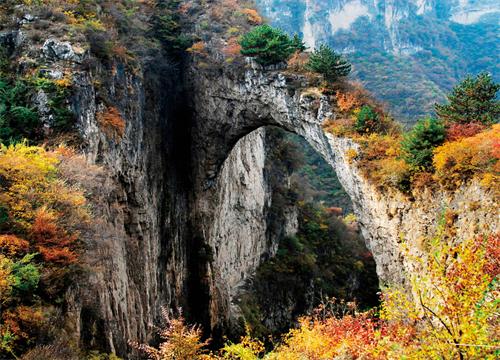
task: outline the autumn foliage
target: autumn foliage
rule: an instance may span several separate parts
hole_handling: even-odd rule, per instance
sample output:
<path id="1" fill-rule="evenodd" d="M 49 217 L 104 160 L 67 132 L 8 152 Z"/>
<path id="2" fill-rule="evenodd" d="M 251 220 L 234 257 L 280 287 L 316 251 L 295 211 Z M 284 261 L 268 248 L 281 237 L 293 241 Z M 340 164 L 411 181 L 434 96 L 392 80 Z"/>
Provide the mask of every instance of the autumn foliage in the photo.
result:
<path id="1" fill-rule="evenodd" d="M 411 277 L 411 289 L 388 288 L 382 295 L 382 305 L 379 312 L 372 311 L 359 313 L 354 306 L 349 307 L 344 316 L 338 316 L 338 312 L 330 312 L 328 303 L 321 306 L 311 315 L 300 318 L 297 328 L 290 330 L 275 346 L 273 350 L 267 353 L 261 341 L 245 334 L 238 343 L 228 342 L 217 354 L 203 355 L 204 359 L 294 360 L 309 359 L 367 359 L 371 360 L 408 359 L 422 360 L 433 359 L 497 359 L 500 349 L 497 342 L 499 305 L 497 300 L 499 295 L 498 278 L 500 271 L 500 235 L 480 236 L 455 245 L 447 243 L 443 229 L 439 229 L 435 238 L 429 240 L 430 248 L 427 258 L 414 256 L 408 253 L 422 268 Z M 183 331 L 177 330 L 175 334 L 180 334 L 190 329 L 181 322 L 177 324 L 184 327 Z M 199 338 L 197 344 L 190 343 L 189 348 L 199 350 Z M 151 357 L 151 359 L 171 359 L 168 357 Z M 173 345 L 175 336 L 169 336 Z"/>
<path id="2" fill-rule="evenodd" d="M 24 142 L 6 147 L 0 147 L 0 348 L 0 357 L 7 356 L 12 357 L 22 352 L 33 340 L 33 336 L 50 320 L 46 317 L 47 309 L 52 307 L 65 289 L 65 281 L 60 281 L 70 276 L 74 265 L 78 262 L 78 242 L 79 230 L 85 226 L 89 217 L 85 198 L 79 189 L 70 186 L 60 178 L 58 166 L 72 154 L 64 148 L 54 151 L 48 151 L 41 147 L 29 146 Z"/>
<path id="3" fill-rule="evenodd" d="M 121 115 L 119 110 L 115 107 L 110 107 L 105 110 L 97 114 L 98 124 L 108 138 L 113 139 L 116 141 L 121 140 L 124 136 L 126 124 L 125 121 Z"/>
<path id="4" fill-rule="evenodd" d="M 500 166 L 499 162 L 500 156 L 500 124 L 495 124 L 489 129 L 471 137 L 465 137 L 458 140 L 446 143 L 436 149 L 434 155 L 434 166 L 436 169 L 436 175 L 442 183 L 458 186 L 470 178 L 477 177 L 487 186 L 497 184 L 500 178 Z"/>
<path id="5" fill-rule="evenodd" d="M 206 351 L 204 348 L 208 343 L 208 341 L 202 341 L 202 332 L 200 328 L 196 326 L 190 326 L 186 324 L 182 314 L 177 317 L 173 317 L 169 315 L 168 310 L 164 308 L 162 311 L 162 315 L 164 323 L 158 332 L 159 335 L 162 340 L 158 347 L 154 347 L 144 344 L 130 342 L 131 346 L 147 356 L 150 360 L 168 360 L 172 359 L 181 360 L 193 360 L 210 359 L 205 355 Z"/>
<path id="6" fill-rule="evenodd" d="M 262 18 L 255 9 L 246 8 L 242 10 L 241 11 L 243 15 L 244 13 L 247 17 L 250 24 L 255 25 L 260 25 L 262 22 Z"/>

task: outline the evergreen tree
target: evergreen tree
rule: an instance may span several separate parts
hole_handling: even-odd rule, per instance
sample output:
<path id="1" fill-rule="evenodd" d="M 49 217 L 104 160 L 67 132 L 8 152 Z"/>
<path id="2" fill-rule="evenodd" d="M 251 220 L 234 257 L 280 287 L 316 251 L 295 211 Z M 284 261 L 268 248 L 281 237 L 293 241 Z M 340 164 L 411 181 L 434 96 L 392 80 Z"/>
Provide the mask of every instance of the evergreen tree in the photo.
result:
<path id="1" fill-rule="evenodd" d="M 258 63 L 265 66 L 275 64 L 286 61 L 296 50 L 296 45 L 292 39 L 285 33 L 282 30 L 274 28 L 266 24 L 252 28 L 254 29 L 247 33 L 240 39 L 241 50 L 241 54 L 255 58 Z"/>
<path id="2" fill-rule="evenodd" d="M 327 45 L 321 45 L 320 48 L 315 50 L 310 56 L 309 62 L 306 66 L 308 70 L 318 73 L 323 75 L 326 80 L 331 81 L 335 81 L 338 77 L 347 76 L 351 70 L 351 64 L 339 54 L 338 54 Z"/>
<path id="3" fill-rule="evenodd" d="M 11 142 L 20 141 L 23 137 L 33 139 L 37 136 L 37 131 L 41 124 L 40 123 L 38 113 L 33 109 L 29 107 L 29 99 L 31 94 L 26 84 L 22 81 L 18 81 L 11 85 L 5 78 L 0 78 L 0 142 L 7 144 Z"/>
<path id="4" fill-rule="evenodd" d="M 500 89 L 500 84 L 494 83 L 491 75 L 487 73 L 482 73 L 474 78 L 469 76 L 456 86 L 448 97 L 449 104 L 441 105 L 437 104 L 435 105 L 437 116 L 446 123 L 456 123 L 465 124 L 473 122 L 480 122 L 484 124 L 498 123 L 500 116 L 500 102 L 496 99 L 496 94 Z"/>
<path id="5" fill-rule="evenodd" d="M 192 39 L 187 35 L 182 33 L 180 22 L 181 20 L 178 10 L 180 1 L 176 0 L 159 0 L 155 6 L 155 13 L 152 18 L 152 33 L 161 43 L 166 50 L 174 56 L 179 56 L 192 44 Z"/>
<path id="6" fill-rule="evenodd" d="M 440 145 L 444 142 L 446 134 L 444 125 L 440 120 L 433 118 L 429 118 L 419 121 L 411 131 L 406 134 L 401 144 L 401 148 L 403 152 L 403 158 L 410 167 L 416 170 L 428 170 L 432 168 L 433 158 L 433 152 L 434 148 Z"/>
<path id="7" fill-rule="evenodd" d="M 378 131 L 379 121 L 379 115 L 375 112 L 373 108 L 365 104 L 361 109 L 357 116 L 355 126 L 356 131 L 360 133 L 369 133 Z"/>
<path id="8" fill-rule="evenodd" d="M 302 39 L 297 35 L 299 34 L 294 34 L 292 41 L 294 47 L 296 51 L 303 52 L 308 48 L 306 46 Z"/>

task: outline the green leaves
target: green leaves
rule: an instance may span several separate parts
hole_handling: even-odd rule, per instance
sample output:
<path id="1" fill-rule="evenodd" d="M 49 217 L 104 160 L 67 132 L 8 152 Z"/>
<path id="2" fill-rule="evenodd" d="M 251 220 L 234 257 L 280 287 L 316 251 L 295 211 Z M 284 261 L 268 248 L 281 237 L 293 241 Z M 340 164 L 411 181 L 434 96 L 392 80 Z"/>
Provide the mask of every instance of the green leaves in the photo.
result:
<path id="1" fill-rule="evenodd" d="M 35 265 L 31 263 L 32 259 L 38 254 L 27 254 L 20 260 L 14 263 L 12 267 L 13 287 L 19 292 L 24 293 L 28 293 L 33 292 L 37 288 L 40 278 L 40 274 L 38 269 Z"/>
<path id="2" fill-rule="evenodd" d="M 435 107 L 438 117 L 447 123 L 454 123 L 465 124 L 475 122 L 480 122 L 484 124 L 489 124 L 498 123 L 500 119 L 500 101 L 497 100 L 496 94 L 500 89 L 500 84 L 494 83 L 491 75 L 487 73 L 482 73 L 474 78 L 469 76 L 456 86 L 448 96 L 449 104 L 443 105 L 436 104 Z"/>
<path id="3" fill-rule="evenodd" d="M 326 81 L 334 81 L 340 77 L 347 76 L 351 70 L 351 64 L 339 54 L 338 54 L 327 45 L 321 45 L 320 48 L 315 50 L 310 56 L 309 63 L 305 66 L 309 70 L 323 75 Z"/>
<path id="4" fill-rule="evenodd" d="M 23 137 L 31 138 L 35 136 L 35 131 L 39 124 L 39 118 L 36 112 L 27 106 L 29 101 L 30 93 L 28 85 L 23 81 L 19 80 L 11 85 L 5 79 L 0 79 L 0 142 L 8 142 L 19 141 Z"/>
<path id="5" fill-rule="evenodd" d="M 412 130 L 405 135 L 401 145 L 403 153 L 403 158 L 408 165 L 416 170 L 430 170 L 432 167 L 434 148 L 442 144 L 445 139 L 445 128 L 443 123 L 439 120 L 432 118 L 428 118 L 418 122 Z"/>
<path id="6" fill-rule="evenodd" d="M 258 63 L 264 66 L 276 64 L 285 61 L 296 51 L 302 51 L 306 47 L 297 35 L 293 40 L 285 33 L 281 30 L 277 29 L 265 24 L 254 28 L 249 32 L 242 36 L 239 42 L 242 48 L 241 50 L 241 54 L 247 56 L 254 57 Z"/>
<path id="7" fill-rule="evenodd" d="M 361 109 L 356 118 L 355 128 L 358 133 L 367 133 L 376 132 L 378 129 L 380 121 L 379 120 L 379 115 L 375 112 L 373 108 L 365 104 Z"/>

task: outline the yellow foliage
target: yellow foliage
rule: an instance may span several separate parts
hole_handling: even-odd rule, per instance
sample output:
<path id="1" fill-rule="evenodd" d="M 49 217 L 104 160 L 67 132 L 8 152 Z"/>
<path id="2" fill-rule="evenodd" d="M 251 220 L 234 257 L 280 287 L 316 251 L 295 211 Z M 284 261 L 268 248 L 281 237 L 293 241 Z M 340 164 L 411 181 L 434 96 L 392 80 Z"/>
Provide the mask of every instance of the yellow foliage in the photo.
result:
<path id="1" fill-rule="evenodd" d="M 69 188 L 57 178 L 57 166 L 60 160 L 55 152 L 47 152 L 43 147 L 29 146 L 25 143 L 19 143 L 8 147 L 2 146 L 0 150 L 0 175 L 5 181 L 0 194 L 0 204 L 9 210 L 10 219 L 16 219 L 17 226 L 29 231 L 30 224 L 34 221 L 38 207 L 45 206 L 59 213 L 64 220 L 86 219 L 86 211 L 83 207 L 87 203 L 82 193 L 74 189 Z"/>
<path id="2" fill-rule="evenodd" d="M 13 262 L 8 258 L 1 254 L 0 255 L 0 305 L 9 297 L 12 287 L 13 283 L 13 279 L 11 275 Z"/>
<path id="3" fill-rule="evenodd" d="M 249 330 L 247 327 L 247 335 L 241 337 L 240 342 L 236 344 L 232 343 L 226 344 L 221 351 L 224 359 L 254 360 L 259 360 L 261 355 L 264 353 L 265 349 L 264 344 L 260 341 L 256 339 L 251 338 L 249 334 Z"/>
<path id="4" fill-rule="evenodd" d="M 497 186 L 500 182 L 500 165 L 498 161 L 500 157 L 500 124 L 495 124 L 491 129 L 480 133 L 474 136 L 460 139 L 452 142 L 448 142 L 434 150 L 434 166 L 436 170 L 436 176 L 444 185 L 458 186 L 470 178 L 477 177 L 481 180 L 483 185 L 490 186 Z"/>
<path id="5" fill-rule="evenodd" d="M 355 160 L 358 155 L 357 149 L 351 148 L 347 150 L 345 154 L 348 162 L 351 163 Z"/>
<path id="6" fill-rule="evenodd" d="M 200 328 L 196 326 L 187 326 L 183 317 L 181 316 L 171 319 L 166 309 L 162 309 L 162 314 L 163 318 L 166 323 L 164 327 L 158 332 L 162 341 L 158 348 L 143 344 L 134 343 L 130 343 L 131 346 L 145 353 L 149 359 L 158 360 L 168 360 L 172 359 L 181 360 L 209 359 L 204 353 L 204 348 L 209 342 L 201 340 L 202 333 Z"/>
<path id="7" fill-rule="evenodd" d="M 249 23 L 253 25 L 258 25 L 262 23 L 262 18 L 258 13 L 257 11 L 253 9 L 246 8 L 240 11 L 246 15 Z"/>
<path id="8" fill-rule="evenodd" d="M 494 359 L 496 336 L 498 332 L 499 290 L 498 286 L 499 264 L 498 251 L 499 239 L 498 235 L 482 238 L 468 240 L 456 245 L 448 245 L 440 233 L 432 242 L 432 248 L 427 262 L 414 256 L 414 260 L 423 265 L 423 269 L 412 277 L 412 292 L 415 298 L 410 298 L 405 291 L 394 289 L 386 292 L 381 315 L 384 320 L 407 324 L 417 322 L 418 345 L 404 350 L 413 359 Z"/>

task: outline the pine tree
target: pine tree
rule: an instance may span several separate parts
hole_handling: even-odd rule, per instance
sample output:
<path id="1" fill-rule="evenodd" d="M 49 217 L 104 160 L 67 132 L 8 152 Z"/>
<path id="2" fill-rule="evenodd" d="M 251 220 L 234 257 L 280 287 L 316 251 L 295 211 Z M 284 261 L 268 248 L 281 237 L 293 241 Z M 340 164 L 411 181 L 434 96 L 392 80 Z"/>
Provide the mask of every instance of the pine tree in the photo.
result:
<path id="1" fill-rule="evenodd" d="M 285 33 L 281 29 L 276 29 L 266 24 L 255 27 L 241 38 L 239 43 L 242 47 L 241 54 L 255 58 L 258 63 L 265 66 L 275 64 L 286 61 L 296 50 L 296 45 L 292 39 Z"/>
<path id="2" fill-rule="evenodd" d="M 428 119 L 420 120 L 410 132 L 406 134 L 401 144 L 401 148 L 403 152 L 403 158 L 407 164 L 414 169 L 419 170 L 429 170 L 432 168 L 433 160 L 433 150 L 444 142 L 446 134 L 444 125 L 440 120 L 433 118 L 426 118 Z"/>
<path id="3" fill-rule="evenodd" d="M 449 104 L 442 105 L 436 104 L 435 106 L 438 117 L 448 124 L 453 123 L 465 124 L 475 122 L 480 122 L 484 124 L 488 124 L 497 123 L 500 119 L 500 101 L 497 100 L 496 94 L 500 89 L 500 84 L 494 83 L 491 75 L 487 73 L 482 73 L 474 78 L 469 76 L 456 86 L 448 96 Z"/>
<path id="4" fill-rule="evenodd" d="M 306 45 L 305 44 L 298 34 L 294 34 L 292 41 L 294 47 L 296 51 L 303 52 L 307 49 Z"/>
<path id="5" fill-rule="evenodd" d="M 347 76 L 351 70 L 351 64 L 339 54 L 338 54 L 327 45 L 321 45 L 320 48 L 315 50 L 310 56 L 309 62 L 306 67 L 309 70 L 323 75 L 326 80 L 333 81 L 340 77 Z"/>

